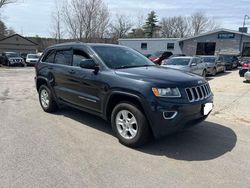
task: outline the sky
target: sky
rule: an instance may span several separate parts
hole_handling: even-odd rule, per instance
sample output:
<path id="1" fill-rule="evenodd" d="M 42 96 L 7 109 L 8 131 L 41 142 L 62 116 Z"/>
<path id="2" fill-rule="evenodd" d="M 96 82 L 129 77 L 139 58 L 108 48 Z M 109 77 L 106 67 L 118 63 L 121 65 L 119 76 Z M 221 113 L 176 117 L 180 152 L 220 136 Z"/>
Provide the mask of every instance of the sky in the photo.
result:
<path id="1" fill-rule="evenodd" d="M 197 11 L 203 11 L 207 16 L 212 17 L 224 28 L 237 30 L 241 25 L 242 27 L 244 15 L 248 14 L 250 17 L 250 0 L 180 0 L 176 1 L 172 0 L 103 0 L 107 5 L 113 17 L 117 14 L 123 14 L 128 16 L 132 19 L 135 19 L 142 15 L 146 16 L 152 10 L 156 11 L 159 21 L 162 17 L 177 16 L 181 15 L 184 16 L 188 16 Z M 38 35 L 42 37 L 50 37 L 52 32 L 51 29 L 51 16 L 54 5 L 54 0 L 19 0 L 19 3 L 7 5 L 1 12 L 1 16 L 8 27 L 12 27 L 16 32 L 25 36 L 33 36 Z M 250 29 L 250 20 L 247 20 L 247 25 Z"/>

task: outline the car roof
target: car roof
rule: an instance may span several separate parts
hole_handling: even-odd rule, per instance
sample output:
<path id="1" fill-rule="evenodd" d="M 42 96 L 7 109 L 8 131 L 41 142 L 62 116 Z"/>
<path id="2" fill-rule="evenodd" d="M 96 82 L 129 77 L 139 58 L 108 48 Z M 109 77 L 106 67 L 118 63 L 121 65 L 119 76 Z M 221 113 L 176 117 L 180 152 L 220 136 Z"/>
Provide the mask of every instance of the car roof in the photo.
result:
<path id="1" fill-rule="evenodd" d="M 118 46 L 123 47 L 121 46 L 116 44 L 112 44 L 96 43 L 91 43 L 75 42 L 71 42 L 67 43 L 63 43 L 50 46 L 49 49 L 57 48 L 70 47 L 80 47 L 87 46 L 91 47 L 100 46 Z"/>

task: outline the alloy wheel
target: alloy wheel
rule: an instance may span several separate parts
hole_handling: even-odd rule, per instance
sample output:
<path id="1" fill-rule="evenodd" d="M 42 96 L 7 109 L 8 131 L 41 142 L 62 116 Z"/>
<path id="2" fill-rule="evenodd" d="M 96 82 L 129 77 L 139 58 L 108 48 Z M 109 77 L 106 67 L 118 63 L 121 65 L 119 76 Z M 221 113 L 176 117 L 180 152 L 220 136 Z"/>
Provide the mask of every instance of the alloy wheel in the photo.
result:
<path id="1" fill-rule="evenodd" d="M 137 121 L 135 117 L 130 111 L 126 110 L 121 110 L 121 111 L 117 113 L 115 123 L 116 121 L 116 127 L 119 134 L 124 138 L 130 140 L 134 138 L 137 134 L 138 130 L 138 126 Z"/>

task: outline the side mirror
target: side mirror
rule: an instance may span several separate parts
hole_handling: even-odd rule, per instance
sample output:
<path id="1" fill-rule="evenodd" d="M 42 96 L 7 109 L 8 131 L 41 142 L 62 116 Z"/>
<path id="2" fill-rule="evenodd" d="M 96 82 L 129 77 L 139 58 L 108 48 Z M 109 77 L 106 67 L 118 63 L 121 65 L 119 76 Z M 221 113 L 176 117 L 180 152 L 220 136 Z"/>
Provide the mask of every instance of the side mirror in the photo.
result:
<path id="1" fill-rule="evenodd" d="M 85 59 L 87 60 L 82 60 L 80 63 L 80 67 L 86 69 L 90 69 L 94 70 L 95 73 L 98 73 L 99 69 L 99 66 L 91 59 Z"/>
<path id="2" fill-rule="evenodd" d="M 197 63 L 191 63 L 191 66 L 197 66 Z"/>

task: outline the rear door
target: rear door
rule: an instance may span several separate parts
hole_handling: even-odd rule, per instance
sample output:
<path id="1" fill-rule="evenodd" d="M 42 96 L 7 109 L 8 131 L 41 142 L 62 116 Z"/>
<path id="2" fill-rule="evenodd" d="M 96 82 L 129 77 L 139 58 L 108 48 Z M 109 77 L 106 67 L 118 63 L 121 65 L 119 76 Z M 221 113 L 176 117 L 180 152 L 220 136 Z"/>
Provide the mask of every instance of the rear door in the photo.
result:
<path id="1" fill-rule="evenodd" d="M 72 49 L 61 49 L 56 51 L 53 67 L 52 68 L 51 67 L 54 78 L 54 89 L 56 94 L 58 98 L 64 101 L 70 102 L 72 97 L 72 92 L 70 89 L 70 84 L 71 84 L 69 79 L 70 79 L 69 75 L 71 70 L 72 62 Z"/>

